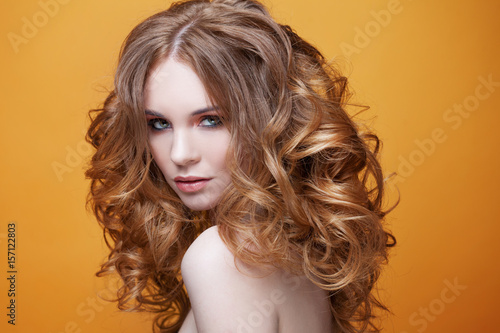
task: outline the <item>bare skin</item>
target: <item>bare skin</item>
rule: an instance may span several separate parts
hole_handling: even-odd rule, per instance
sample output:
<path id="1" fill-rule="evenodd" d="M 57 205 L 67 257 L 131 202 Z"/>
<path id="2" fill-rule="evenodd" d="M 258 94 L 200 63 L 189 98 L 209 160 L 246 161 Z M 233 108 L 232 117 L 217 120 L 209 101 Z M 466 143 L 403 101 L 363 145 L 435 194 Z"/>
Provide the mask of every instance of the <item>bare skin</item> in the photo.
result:
<path id="1" fill-rule="evenodd" d="M 263 272 L 242 264 L 238 266 L 243 273 L 237 270 L 234 264 L 234 257 L 220 238 L 215 225 L 202 233 L 189 248 L 182 262 L 182 275 L 191 301 L 192 307 L 179 333 L 301 333 L 319 333 L 332 332 L 332 318 L 326 293 L 307 279 L 293 276 L 282 271 L 276 271 L 262 278 Z"/>
<path id="2" fill-rule="evenodd" d="M 244 272 L 238 271 L 234 265 L 234 257 L 220 238 L 216 225 L 206 230 L 193 242 L 183 258 L 181 269 L 192 307 L 179 333 L 280 333 L 316 333 L 331 332 L 331 317 L 327 294 L 308 280 L 288 275 L 281 271 L 276 271 L 270 275 L 255 268 L 239 266 Z M 217 204 L 221 194 L 231 183 L 230 173 L 226 167 L 226 156 L 231 136 L 218 114 L 217 105 L 212 105 L 202 82 L 191 68 L 174 57 L 169 57 L 157 65 L 148 78 L 145 91 L 145 115 L 149 128 L 149 141 L 154 159 L 168 183 L 187 207 L 194 210 L 210 210 Z"/>

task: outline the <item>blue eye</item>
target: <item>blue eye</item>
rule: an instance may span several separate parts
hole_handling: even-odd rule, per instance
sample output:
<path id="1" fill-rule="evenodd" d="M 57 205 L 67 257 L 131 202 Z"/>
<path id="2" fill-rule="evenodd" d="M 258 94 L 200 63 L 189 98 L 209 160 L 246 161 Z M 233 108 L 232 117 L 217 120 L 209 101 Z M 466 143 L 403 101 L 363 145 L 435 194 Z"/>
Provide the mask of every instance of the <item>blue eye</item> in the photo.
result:
<path id="1" fill-rule="evenodd" d="M 204 116 L 200 123 L 200 126 L 207 127 L 214 127 L 221 126 L 222 124 L 220 117 L 214 115 Z"/>
<path id="2" fill-rule="evenodd" d="M 170 123 L 168 122 L 164 119 L 159 118 L 155 118 L 148 121 L 148 126 L 151 127 L 152 130 L 158 131 L 170 128 Z"/>

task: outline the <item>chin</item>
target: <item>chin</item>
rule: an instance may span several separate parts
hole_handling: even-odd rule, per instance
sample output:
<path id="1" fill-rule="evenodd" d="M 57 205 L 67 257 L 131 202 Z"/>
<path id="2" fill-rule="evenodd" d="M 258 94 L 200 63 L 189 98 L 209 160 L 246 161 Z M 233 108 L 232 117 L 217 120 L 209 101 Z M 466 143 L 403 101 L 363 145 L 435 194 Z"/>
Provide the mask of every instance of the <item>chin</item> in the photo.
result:
<path id="1" fill-rule="evenodd" d="M 185 206 L 194 211 L 205 211 L 213 209 L 217 204 L 217 200 L 210 201 L 202 200 L 197 200 L 189 198 L 189 199 L 184 198 L 180 197 Z"/>
<path id="2" fill-rule="evenodd" d="M 211 205 L 197 204 L 185 204 L 187 207 L 193 211 L 205 211 L 213 209 L 216 205 L 216 204 Z"/>

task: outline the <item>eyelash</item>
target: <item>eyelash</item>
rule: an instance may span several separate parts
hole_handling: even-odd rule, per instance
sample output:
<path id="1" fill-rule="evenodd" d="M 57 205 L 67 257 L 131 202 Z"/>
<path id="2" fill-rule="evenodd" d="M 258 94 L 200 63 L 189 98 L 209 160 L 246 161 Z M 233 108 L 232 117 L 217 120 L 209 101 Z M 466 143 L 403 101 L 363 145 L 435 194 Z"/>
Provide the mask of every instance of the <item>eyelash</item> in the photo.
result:
<path id="1" fill-rule="evenodd" d="M 155 125 L 156 123 L 160 123 L 160 122 L 168 124 L 168 123 L 165 119 L 159 118 L 152 118 L 154 119 L 149 119 L 147 122 L 148 127 L 149 127 L 154 131 L 161 131 L 165 129 L 167 128 L 156 128 Z"/>
<path id="2" fill-rule="evenodd" d="M 223 125 L 222 121 L 219 116 L 213 115 L 207 115 L 202 117 L 200 121 L 200 126 L 202 127 L 209 128 L 215 128 Z M 170 128 L 171 127 L 169 123 L 169 122 L 162 118 L 154 118 L 149 120 L 148 121 L 147 123 L 149 127 L 150 127 L 152 131 L 162 131 Z M 207 120 L 211 121 L 216 123 L 215 124 L 205 125 L 201 125 L 205 120 Z M 165 127 L 159 126 L 162 128 L 157 128 L 155 125 L 158 123 L 162 123 L 162 125 L 167 127 Z"/>
<path id="3" fill-rule="evenodd" d="M 207 125 L 202 125 L 202 127 L 206 127 L 213 128 L 223 125 L 222 121 L 219 116 L 213 115 L 208 115 L 201 118 L 200 125 L 203 121 L 208 120 L 210 120 L 215 122 L 215 124 Z"/>

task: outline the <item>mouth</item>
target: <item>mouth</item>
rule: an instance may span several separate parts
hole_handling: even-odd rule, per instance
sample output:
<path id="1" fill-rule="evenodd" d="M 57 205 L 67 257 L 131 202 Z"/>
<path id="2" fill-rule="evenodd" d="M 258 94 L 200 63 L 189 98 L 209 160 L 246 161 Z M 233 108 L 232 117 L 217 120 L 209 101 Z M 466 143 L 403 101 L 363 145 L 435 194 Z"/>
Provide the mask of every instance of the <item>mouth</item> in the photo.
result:
<path id="1" fill-rule="evenodd" d="M 192 177 L 175 177 L 174 181 L 179 190 L 183 192 L 190 193 L 198 191 L 205 187 L 210 180 L 210 178 Z"/>

